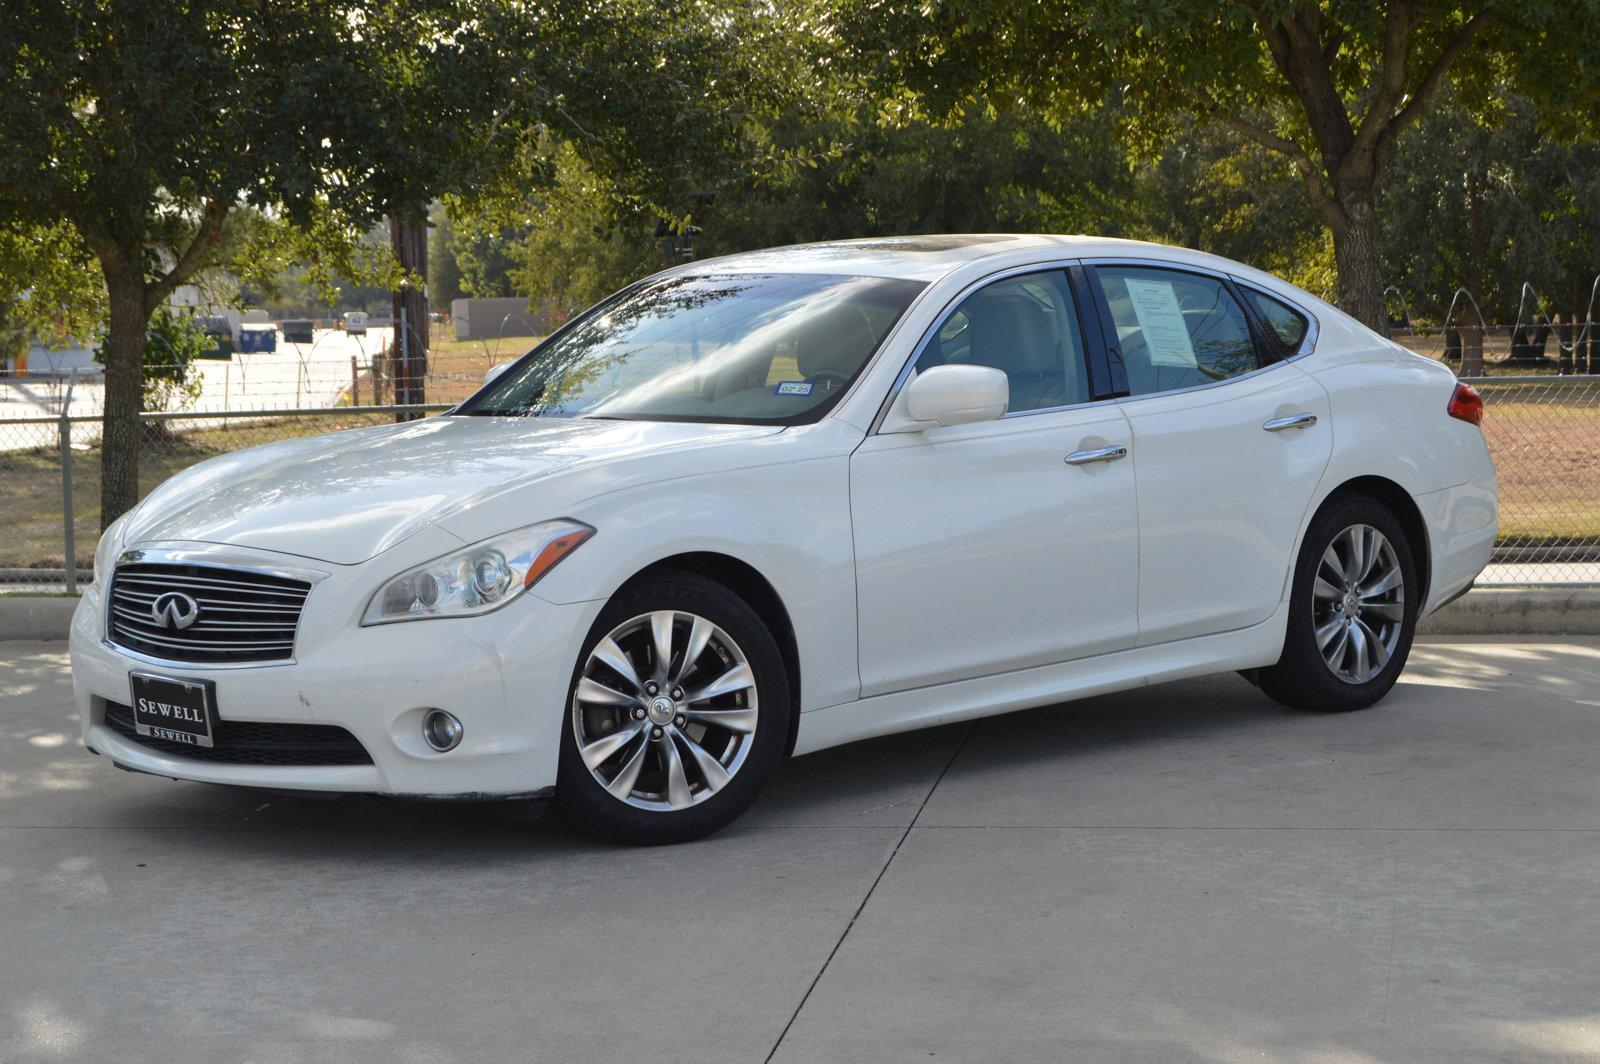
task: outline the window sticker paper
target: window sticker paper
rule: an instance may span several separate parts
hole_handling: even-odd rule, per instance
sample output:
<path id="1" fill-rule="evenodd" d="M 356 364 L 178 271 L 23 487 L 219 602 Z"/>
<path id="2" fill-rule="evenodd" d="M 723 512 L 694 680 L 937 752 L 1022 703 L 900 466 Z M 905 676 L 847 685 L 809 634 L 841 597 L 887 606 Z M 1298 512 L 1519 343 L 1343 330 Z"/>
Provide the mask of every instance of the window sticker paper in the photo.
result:
<path id="1" fill-rule="evenodd" d="M 1193 369 L 1197 367 L 1197 360 L 1190 335 L 1175 293 L 1174 285 L 1170 282 L 1131 278 L 1125 278 L 1124 282 L 1136 317 L 1147 344 L 1149 361 L 1154 366 Z"/>

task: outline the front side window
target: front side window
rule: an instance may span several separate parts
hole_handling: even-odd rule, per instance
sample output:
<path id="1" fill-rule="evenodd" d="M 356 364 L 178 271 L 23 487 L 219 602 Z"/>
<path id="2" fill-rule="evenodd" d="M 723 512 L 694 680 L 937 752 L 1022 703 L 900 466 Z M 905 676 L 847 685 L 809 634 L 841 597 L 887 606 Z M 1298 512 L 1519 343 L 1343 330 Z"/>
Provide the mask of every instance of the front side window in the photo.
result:
<path id="1" fill-rule="evenodd" d="M 1244 312 L 1222 281 L 1206 276 L 1162 268 L 1106 266 L 1096 270 L 1109 309 L 1116 338 L 1112 356 L 1122 358 L 1130 395 L 1155 394 L 1223 380 L 1258 368 L 1259 360 Z"/>
<path id="2" fill-rule="evenodd" d="M 917 372 L 943 364 L 977 364 L 999 369 L 1007 375 L 1010 392 L 1009 411 L 1014 413 L 1054 408 L 1088 401 L 1083 341 L 1071 292 L 1061 271 L 1049 271 L 1000 280 L 968 296 L 944 322 L 917 359 Z"/>
<path id="3" fill-rule="evenodd" d="M 924 284 L 903 279 L 809 274 L 709 274 L 675 276 L 646 282 L 608 301 L 538 347 L 462 405 L 457 413 L 487 416 L 586 417 L 795 425 L 818 419 L 842 396 Z"/>

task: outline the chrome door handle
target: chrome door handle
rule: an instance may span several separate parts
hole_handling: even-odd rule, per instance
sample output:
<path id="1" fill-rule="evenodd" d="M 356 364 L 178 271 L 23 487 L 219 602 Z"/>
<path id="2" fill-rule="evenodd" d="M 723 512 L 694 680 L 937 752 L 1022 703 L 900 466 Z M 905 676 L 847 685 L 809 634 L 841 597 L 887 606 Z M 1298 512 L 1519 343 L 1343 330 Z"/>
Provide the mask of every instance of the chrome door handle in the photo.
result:
<path id="1" fill-rule="evenodd" d="M 1110 446 L 1101 448 L 1077 451 L 1065 456 L 1065 463 L 1075 465 L 1084 465 L 1118 460 L 1128 455 L 1128 449 L 1124 446 Z"/>
<path id="2" fill-rule="evenodd" d="M 1286 429 L 1308 427 L 1315 424 L 1318 419 L 1316 414 L 1307 412 L 1271 419 L 1264 423 L 1262 429 L 1271 432 L 1278 432 Z"/>

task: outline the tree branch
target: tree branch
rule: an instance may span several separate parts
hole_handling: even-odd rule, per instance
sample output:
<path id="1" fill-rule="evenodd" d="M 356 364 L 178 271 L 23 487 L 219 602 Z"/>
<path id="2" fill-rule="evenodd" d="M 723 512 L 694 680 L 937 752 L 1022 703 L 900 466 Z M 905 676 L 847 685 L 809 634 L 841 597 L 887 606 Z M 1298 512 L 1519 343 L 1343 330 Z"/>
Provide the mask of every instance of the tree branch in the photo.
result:
<path id="1" fill-rule="evenodd" d="M 1311 205 L 1325 223 L 1334 228 L 1342 226 L 1345 220 L 1341 211 L 1322 183 L 1322 173 L 1308 152 L 1300 144 L 1225 108 L 1202 90 L 1197 90 L 1196 97 L 1201 111 L 1240 135 L 1286 157 L 1297 169 L 1306 188 Z"/>
<path id="2" fill-rule="evenodd" d="M 1328 58 L 1323 51 L 1320 10 L 1314 5 L 1305 5 L 1289 17 L 1274 23 L 1261 24 L 1274 64 L 1300 102 L 1322 155 L 1330 165 L 1346 155 L 1354 134 L 1346 107 L 1334 81 Z"/>
<path id="3" fill-rule="evenodd" d="M 204 265 L 206 257 L 222 236 L 223 223 L 232 205 L 231 200 L 219 196 L 208 200 L 203 207 L 199 224 L 192 240 L 172 268 L 149 285 L 146 297 L 147 311 L 152 311 L 180 285 L 186 281 Z"/>
<path id="4" fill-rule="evenodd" d="M 1229 111 L 1202 90 L 1197 90 L 1196 97 L 1202 112 L 1227 126 L 1236 132 L 1275 152 L 1286 156 L 1298 166 L 1314 168 L 1314 163 L 1301 145 L 1233 112 Z"/>
<path id="5" fill-rule="evenodd" d="M 1403 98 L 1405 83 L 1405 67 L 1411 34 L 1415 26 L 1415 9 L 1408 4 L 1396 1 L 1389 8 L 1384 23 L 1377 91 L 1358 128 L 1351 153 L 1368 157 L 1374 150 L 1381 130 Z"/>
<path id="6" fill-rule="evenodd" d="M 1375 141 L 1376 154 L 1381 158 L 1390 150 L 1401 132 L 1421 114 L 1438 90 L 1451 67 L 1492 17 L 1490 10 L 1486 8 L 1478 11 L 1462 25 L 1446 44 L 1402 108 L 1381 127 Z"/>

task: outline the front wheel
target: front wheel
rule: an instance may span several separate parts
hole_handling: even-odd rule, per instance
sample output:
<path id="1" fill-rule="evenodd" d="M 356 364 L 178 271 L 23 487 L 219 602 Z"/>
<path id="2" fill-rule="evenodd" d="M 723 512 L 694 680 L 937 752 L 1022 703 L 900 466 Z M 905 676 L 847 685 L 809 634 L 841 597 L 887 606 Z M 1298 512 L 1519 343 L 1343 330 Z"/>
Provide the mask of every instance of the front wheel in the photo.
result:
<path id="1" fill-rule="evenodd" d="M 1410 543 L 1402 526 L 1388 508 L 1370 497 L 1351 495 L 1330 501 L 1311 523 L 1295 569 L 1285 644 L 1279 663 L 1258 673 L 1258 682 L 1263 692 L 1282 704 L 1296 708 L 1343 712 L 1371 706 L 1390 690 L 1404 666 L 1413 639 L 1422 592 Z"/>
<path id="2" fill-rule="evenodd" d="M 724 827 L 751 805 L 783 756 L 791 714 L 787 677 L 777 645 L 759 616 L 731 590 L 696 574 L 673 572 L 654 577 L 624 589 L 600 613 L 573 676 L 562 736 L 556 800 L 559 809 L 582 828 L 607 838 L 629 843 L 663 843 L 690 840 Z"/>

